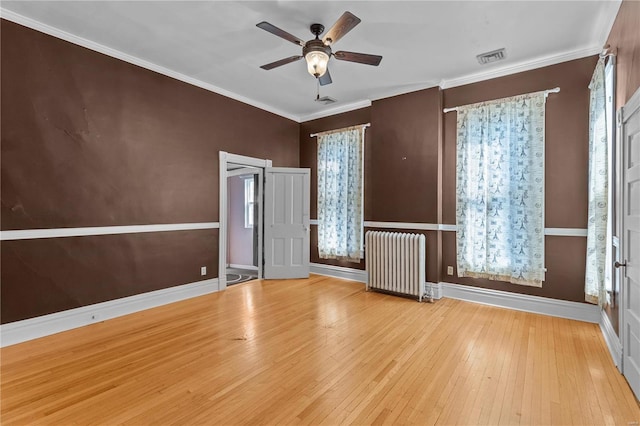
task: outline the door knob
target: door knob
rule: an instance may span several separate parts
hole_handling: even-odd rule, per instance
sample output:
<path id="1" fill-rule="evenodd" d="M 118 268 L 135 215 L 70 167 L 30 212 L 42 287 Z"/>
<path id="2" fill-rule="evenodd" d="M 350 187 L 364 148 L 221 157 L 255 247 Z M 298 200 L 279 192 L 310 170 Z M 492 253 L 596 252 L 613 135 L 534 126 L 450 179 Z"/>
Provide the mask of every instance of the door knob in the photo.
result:
<path id="1" fill-rule="evenodd" d="M 624 263 L 621 263 L 617 261 L 614 264 L 614 265 L 616 268 L 625 267 L 627 266 L 626 259 Z"/>

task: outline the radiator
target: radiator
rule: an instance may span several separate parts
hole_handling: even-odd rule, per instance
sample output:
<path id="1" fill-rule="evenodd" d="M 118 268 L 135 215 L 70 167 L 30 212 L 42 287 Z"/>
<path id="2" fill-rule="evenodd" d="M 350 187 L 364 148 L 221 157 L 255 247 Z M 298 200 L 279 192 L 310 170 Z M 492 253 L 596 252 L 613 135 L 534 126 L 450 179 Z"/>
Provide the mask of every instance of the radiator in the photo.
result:
<path id="1" fill-rule="evenodd" d="M 366 290 L 380 290 L 415 297 L 421 302 L 425 294 L 425 236 L 420 234 L 372 231 L 367 231 L 365 239 L 365 253 L 366 269 L 368 276 Z"/>

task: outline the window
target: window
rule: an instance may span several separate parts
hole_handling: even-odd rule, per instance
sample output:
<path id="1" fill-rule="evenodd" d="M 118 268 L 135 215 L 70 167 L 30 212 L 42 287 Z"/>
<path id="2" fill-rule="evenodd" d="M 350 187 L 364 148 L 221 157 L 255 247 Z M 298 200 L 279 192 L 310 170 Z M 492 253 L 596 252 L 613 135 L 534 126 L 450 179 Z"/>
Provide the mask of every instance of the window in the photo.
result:
<path id="1" fill-rule="evenodd" d="M 614 200 L 615 183 L 613 173 L 615 169 L 614 164 L 615 153 L 614 146 L 615 115 L 614 92 L 614 74 L 615 56 L 611 55 L 605 66 L 605 103 L 606 117 L 608 168 L 608 200 L 607 237 L 606 239 L 607 243 L 605 265 L 609 266 L 605 271 L 605 284 L 607 303 L 612 303 L 613 285 L 611 266 L 613 261 L 613 248 L 610 242 L 613 234 Z"/>
<path id="2" fill-rule="evenodd" d="M 541 287 L 544 275 L 544 122 L 546 91 L 497 100 L 457 108 L 457 203 L 456 207 L 457 229 L 457 264 L 459 276 L 506 281 L 518 284 Z"/>
<path id="3" fill-rule="evenodd" d="M 255 204 L 254 187 L 254 177 L 253 176 L 245 178 L 244 183 L 244 198 L 245 228 L 253 228 L 254 224 L 254 208 Z"/>
<path id="4" fill-rule="evenodd" d="M 329 259 L 340 259 L 357 262 L 363 257 L 363 149 L 364 129 L 363 125 L 350 128 L 318 134 L 318 246 L 320 258 Z"/>
<path id="5" fill-rule="evenodd" d="M 612 302 L 613 284 L 611 274 L 612 249 L 611 245 L 612 227 L 613 186 L 612 173 L 613 169 L 614 103 L 613 93 L 614 89 L 614 57 L 610 56 L 607 64 L 602 57 L 597 63 L 590 83 L 589 126 L 589 202 L 587 230 L 587 245 L 585 279 L 585 301 L 602 305 Z"/>

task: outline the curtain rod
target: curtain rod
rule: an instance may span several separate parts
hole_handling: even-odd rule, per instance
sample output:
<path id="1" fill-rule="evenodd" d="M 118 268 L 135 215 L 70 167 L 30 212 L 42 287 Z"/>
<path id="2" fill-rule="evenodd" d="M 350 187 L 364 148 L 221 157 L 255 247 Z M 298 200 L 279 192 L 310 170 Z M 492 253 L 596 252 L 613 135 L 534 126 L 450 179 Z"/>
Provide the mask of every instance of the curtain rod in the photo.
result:
<path id="1" fill-rule="evenodd" d="M 554 87 L 556 88 L 546 90 L 544 91 L 545 97 L 546 98 L 547 97 L 549 93 L 559 93 L 560 91 L 560 87 Z M 447 108 L 443 109 L 443 112 L 446 113 L 453 111 L 457 111 L 459 107 L 460 108 L 463 106 L 456 106 L 458 107 Z"/>
<path id="2" fill-rule="evenodd" d="M 336 131 L 341 129 L 335 129 L 333 130 L 329 130 L 321 132 L 315 133 L 310 134 L 310 137 L 315 137 L 321 134 Z M 358 125 L 350 126 L 347 127 L 359 127 L 366 128 L 371 126 L 371 123 L 366 123 Z"/>
<path id="3" fill-rule="evenodd" d="M 608 44 L 604 46 L 600 54 L 599 53 L 599 57 L 603 59 L 609 57 L 615 57 L 617 53 L 617 49 L 611 49 L 610 45 Z"/>

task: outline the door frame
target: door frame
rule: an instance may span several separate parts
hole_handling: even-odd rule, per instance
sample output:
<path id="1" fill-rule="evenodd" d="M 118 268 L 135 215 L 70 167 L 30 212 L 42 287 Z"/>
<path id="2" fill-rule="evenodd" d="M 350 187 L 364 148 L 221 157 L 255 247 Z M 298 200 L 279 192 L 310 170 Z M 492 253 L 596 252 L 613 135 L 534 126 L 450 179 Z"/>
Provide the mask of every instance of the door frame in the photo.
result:
<path id="1" fill-rule="evenodd" d="M 219 248 L 218 274 L 219 288 L 220 291 L 227 289 L 226 274 L 227 257 L 228 219 L 227 214 L 228 204 L 227 181 L 228 174 L 227 171 L 228 163 L 233 163 L 249 167 L 262 168 L 264 173 L 264 167 L 272 167 L 272 160 L 266 159 L 262 159 L 240 155 L 230 153 L 220 150 L 219 155 Z M 262 277 L 262 266 L 260 264 L 258 268 L 259 279 Z M 261 216 L 259 219 L 262 224 L 263 219 Z"/>
<path id="2" fill-rule="evenodd" d="M 227 171 L 227 182 L 231 177 L 242 176 L 247 176 L 251 175 L 256 183 L 254 196 L 259 201 L 255 202 L 254 217 L 253 236 L 252 240 L 254 245 L 253 250 L 253 256 L 258 264 L 254 265 L 239 265 L 235 266 L 230 262 L 227 263 L 230 268 L 238 268 L 242 269 L 247 268 L 257 271 L 259 279 L 263 278 L 264 271 L 260 269 L 260 263 L 258 263 L 263 257 L 263 219 L 263 210 L 264 198 L 263 194 L 264 186 L 264 168 L 254 167 L 244 167 Z M 227 206 L 229 202 L 229 195 L 227 192 Z M 229 239 L 229 231 L 227 231 L 227 239 Z"/>

